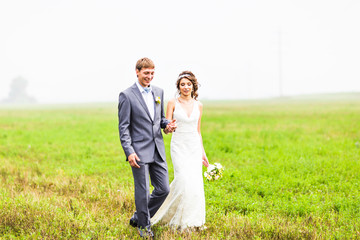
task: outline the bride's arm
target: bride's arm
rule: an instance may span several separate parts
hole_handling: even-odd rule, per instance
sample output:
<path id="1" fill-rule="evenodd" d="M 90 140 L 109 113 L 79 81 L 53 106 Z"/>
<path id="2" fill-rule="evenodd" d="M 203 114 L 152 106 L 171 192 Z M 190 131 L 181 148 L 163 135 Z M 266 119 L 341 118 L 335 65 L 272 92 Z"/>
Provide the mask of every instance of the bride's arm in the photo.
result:
<path id="1" fill-rule="evenodd" d="M 198 129 L 197 129 L 200 136 L 200 139 L 203 153 L 202 154 L 202 160 L 203 160 L 202 162 L 205 167 L 208 167 L 209 165 L 209 163 L 204 149 L 202 137 L 201 132 L 201 120 L 203 108 L 203 105 L 200 101 L 199 103 L 199 108 L 200 114 L 198 122 Z"/>
<path id="2" fill-rule="evenodd" d="M 171 99 L 171 101 L 170 99 L 167 105 L 166 114 L 166 119 L 171 120 L 169 121 L 173 121 L 171 123 L 175 124 L 172 126 L 175 127 L 176 130 L 176 124 L 173 118 L 173 114 L 175 107 L 175 99 Z M 165 134 L 167 134 L 171 132 L 173 132 L 168 129 L 169 128 L 165 128 L 164 131 Z"/>
<path id="3" fill-rule="evenodd" d="M 175 99 L 172 99 L 168 101 L 166 113 L 166 118 L 169 120 L 173 120 L 173 114 L 175 107 Z"/>

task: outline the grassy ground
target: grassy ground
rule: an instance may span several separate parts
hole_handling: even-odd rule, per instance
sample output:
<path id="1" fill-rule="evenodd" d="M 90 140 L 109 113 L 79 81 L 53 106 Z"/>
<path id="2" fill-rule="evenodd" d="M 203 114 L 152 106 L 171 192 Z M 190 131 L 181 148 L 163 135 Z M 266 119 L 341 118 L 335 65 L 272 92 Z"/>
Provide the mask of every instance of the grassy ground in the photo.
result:
<path id="1" fill-rule="evenodd" d="M 153 226 L 157 239 L 360 239 L 360 158 L 360 98 L 355 97 L 346 101 L 340 99 L 323 101 L 318 99 L 228 102 L 205 102 L 202 128 L 204 143 L 210 162 L 220 162 L 225 168 L 223 179 L 213 182 L 205 182 L 206 206 L 206 231 L 184 232 L 174 231 L 164 226 Z M 137 231 L 128 225 L 128 221 L 134 210 L 133 183 L 131 171 L 124 157 L 118 137 L 116 105 L 81 105 L 77 106 L 53 106 L 30 108 L 0 108 L 0 239 L 138 239 Z M 174 177 L 169 151 L 170 136 L 165 136 L 170 178 Z"/>

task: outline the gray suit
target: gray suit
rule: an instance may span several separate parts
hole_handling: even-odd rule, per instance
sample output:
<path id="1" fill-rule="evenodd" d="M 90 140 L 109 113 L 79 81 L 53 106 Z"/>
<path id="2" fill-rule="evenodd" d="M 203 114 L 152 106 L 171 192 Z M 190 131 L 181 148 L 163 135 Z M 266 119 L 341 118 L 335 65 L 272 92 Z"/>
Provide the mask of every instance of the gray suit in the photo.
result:
<path id="1" fill-rule="evenodd" d="M 138 164 L 141 168 L 136 168 L 132 167 L 135 187 L 135 198 L 136 212 L 134 213 L 133 220 L 136 221 L 139 227 L 150 228 L 150 218 L 154 215 L 165 199 L 169 192 L 169 183 L 164 143 L 161 128 L 165 128 L 169 122 L 165 117 L 163 106 L 163 90 L 152 85 L 152 93 L 155 101 L 155 97 L 160 97 L 161 103 L 154 103 L 154 119 L 151 119 L 147 106 L 136 84 L 120 93 L 119 98 L 118 111 L 120 140 L 126 157 L 135 152 L 141 160 Z M 154 188 L 153 193 L 149 194 L 149 177 Z"/>

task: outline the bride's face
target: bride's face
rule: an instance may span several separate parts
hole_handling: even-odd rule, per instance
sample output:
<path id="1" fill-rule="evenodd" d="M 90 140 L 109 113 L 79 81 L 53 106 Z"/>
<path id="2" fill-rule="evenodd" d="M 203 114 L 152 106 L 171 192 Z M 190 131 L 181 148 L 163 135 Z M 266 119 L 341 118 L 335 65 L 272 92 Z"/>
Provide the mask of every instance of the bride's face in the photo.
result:
<path id="1" fill-rule="evenodd" d="M 179 84 L 180 90 L 180 94 L 184 96 L 185 97 L 190 95 L 191 97 L 192 88 L 193 90 L 193 85 L 191 81 L 186 78 L 182 78 L 184 79 L 181 79 Z"/>

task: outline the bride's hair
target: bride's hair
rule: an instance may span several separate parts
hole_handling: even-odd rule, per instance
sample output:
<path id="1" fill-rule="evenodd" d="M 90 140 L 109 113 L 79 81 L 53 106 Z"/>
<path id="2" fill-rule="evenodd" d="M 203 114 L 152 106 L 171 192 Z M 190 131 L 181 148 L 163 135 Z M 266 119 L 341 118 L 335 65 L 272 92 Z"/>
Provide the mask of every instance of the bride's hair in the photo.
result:
<path id="1" fill-rule="evenodd" d="M 193 98 L 196 100 L 197 100 L 198 94 L 198 88 L 200 85 L 197 80 L 194 74 L 190 71 L 184 71 L 180 73 L 176 82 L 176 86 L 178 91 L 178 94 L 180 94 L 180 83 L 181 79 L 185 78 L 189 80 L 192 83 L 193 87 L 191 94 L 192 98 Z"/>

